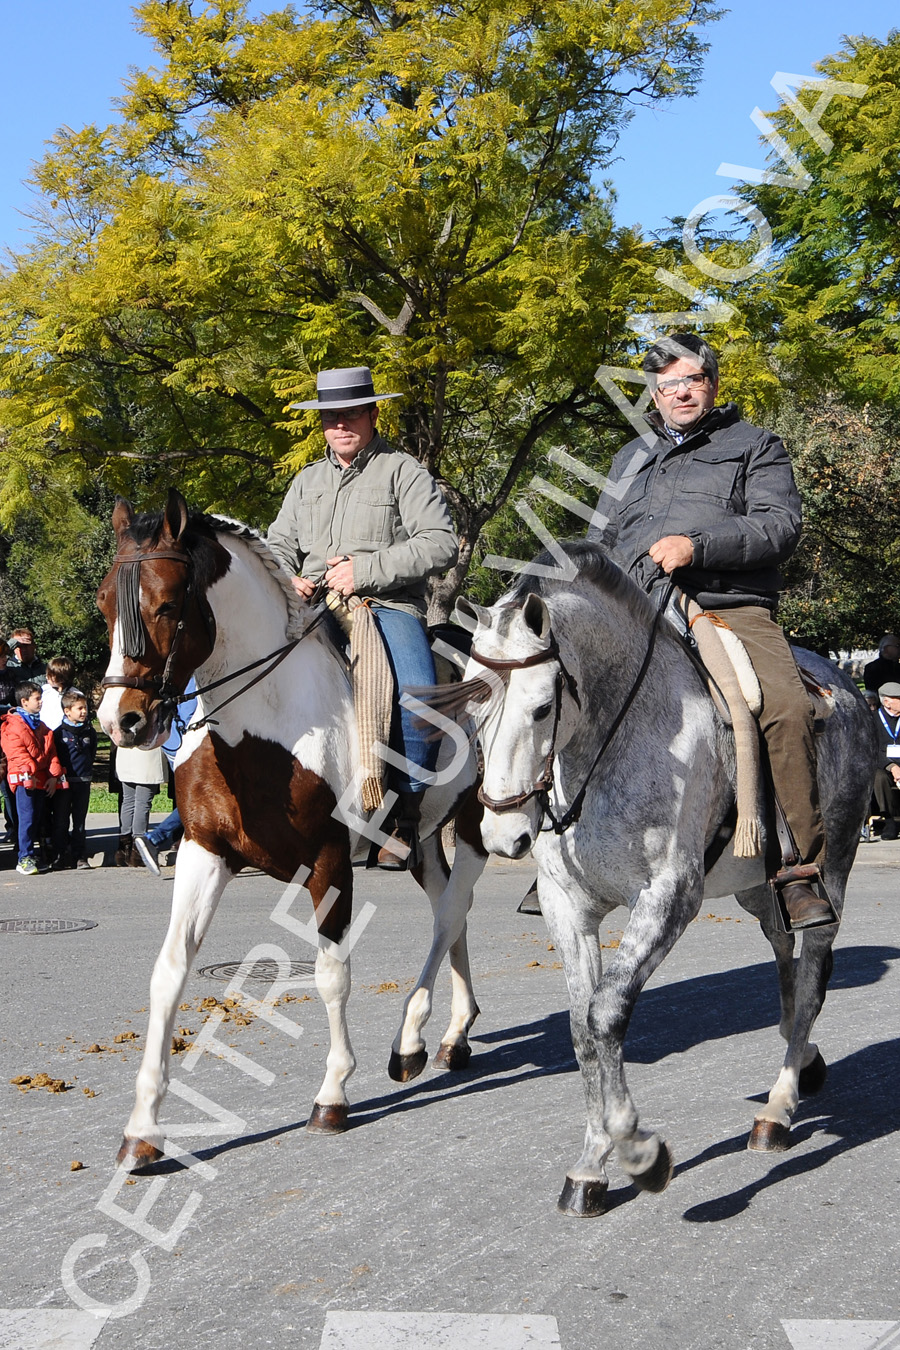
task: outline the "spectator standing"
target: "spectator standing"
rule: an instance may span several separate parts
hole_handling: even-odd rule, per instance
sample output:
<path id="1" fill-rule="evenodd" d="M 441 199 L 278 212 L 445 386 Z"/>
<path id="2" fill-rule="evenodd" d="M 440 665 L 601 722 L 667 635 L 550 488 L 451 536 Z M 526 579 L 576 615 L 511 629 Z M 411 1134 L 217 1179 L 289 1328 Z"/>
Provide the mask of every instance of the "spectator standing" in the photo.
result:
<path id="1" fill-rule="evenodd" d="M 17 871 L 24 875 L 35 875 L 39 870 L 35 856 L 35 847 L 46 800 L 51 799 L 59 786 L 66 786 L 62 768 L 57 756 L 52 732 L 40 722 L 41 689 L 34 681 L 24 681 L 16 690 L 17 708 L 4 719 L 0 739 L 8 764 L 7 776 L 10 786 L 14 789 L 18 831 L 18 856 Z"/>
<path id="2" fill-rule="evenodd" d="M 0 638 L 0 720 L 16 706 L 15 691 L 20 679 L 18 671 L 9 665 L 10 653 L 9 643 Z M 15 841 L 17 837 L 17 822 L 14 801 L 14 793 L 7 783 L 5 768 L 0 777 L 0 785 L 6 822 L 6 839 Z"/>
<path id="3" fill-rule="evenodd" d="M 885 634 L 879 642 L 877 658 L 865 666 L 863 672 L 863 684 L 866 691 L 877 691 L 879 695 L 883 685 L 887 683 L 900 683 L 900 638 L 893 634 Z"/>
<path id="4" fill-rule="evenodd" d="M 165 775 L 165 760 L 161 749 L 118 748 L 116 755 L 116 773 L 122 787 L 122 796 L 120 804 L 120 836 L 115 858 L 115 865 L 143 867 L 143 861 L 133 846 L 134 835 L 145 835 L 148 829 L 151 804 Z"/>
<path id="5" fill-rule="evenodd" d="M 74 688 L 73 683 L 76 663 L 68 656 L 56 656 L 48 662 L 46 670 L 46 681 L 42 689 L 42 700 L 41 719 L 44 725 L 55 731 L 63 720 L 62 695 Z"/>
<path id="6" fill-rule="evenodd" d="M 887 682 L 878 689 L 880 707 L 875 716 L 876 731 L 878 736 L 880 755 L 873 790 L 878 811 L 884 816 L 885 822 L 880 836 L 882 840 L 896 840 L 900 835 L 897 820 L 894 815 L 893 790 L 900 787 L 900 682 Z"/>
<path id="7" fill-rule="evenodd" d="M 26 626 L 13 630 L 8 640 L 11 653 L 9 665 L 18 670 L 18 677 L 20 681 L 28 680 L 38 682 L 44 681 L 46 666 L 37 655 L 32 630 Z"/>
<path id="8" fill-rule="evenodd" d="M 193 675 L 187 684 L 185 692 L 186 698 L 178 706 L 178 720 L 173 720 L 168 737 L 161 748 L 168 762 L 174 810 L 161 822 L 144 833 L 135 833 L 134 848 L 145 866 L 156 876 L 160 876 L 159 853 L 171 847 L 184 833 L 175 793 L 174 778 L 174 761 L 182 740 L 181 725 L 188 724 L 197 706 L 196 682 Z"/>
<path id="9" fill-rule="evenodd" d="M 53 844 L 56 856 L 53 866 L 58 869 L 72 864 L 79 869 L 90 868 L 86 847 L 86 822 L 97 743 L 97 734 L 90 722 L 88 702 L 84 694 L 76 690 L 70 690 L 62 695 L 62 721 L 54 731 L 55 746 L 68 783 L 68 789 L 57 793 L 53 802 Z"/>

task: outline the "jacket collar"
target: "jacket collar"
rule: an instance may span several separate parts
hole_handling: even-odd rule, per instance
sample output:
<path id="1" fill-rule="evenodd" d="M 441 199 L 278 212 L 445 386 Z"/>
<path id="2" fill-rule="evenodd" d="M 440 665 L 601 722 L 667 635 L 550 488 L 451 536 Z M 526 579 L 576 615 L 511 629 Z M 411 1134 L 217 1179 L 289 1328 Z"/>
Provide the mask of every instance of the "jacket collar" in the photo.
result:
<path id="1" fill-rule="evenodd" d="M 659 411 L 655 408 L 645 415 L 645 419 L 667 448 L 676 445 L 680 447 L 689 446 L 695 437 L 707 436 L 712 432 L 740 420 L 740 413 L 734 401 L 721 406 L 715 406 L 685 435 L 681 441 L 677 441 L 666 425 Z M 656 445 L 653 453 L 657 452 L 663 447 Z"/>
<path id="2" fill-rule="evenodd" d="M 381 435 L 376 431 L 372 439 L 354 458 L 349 465 L 345 467 L 341 465 L 330 446 L 328 446 L 326 452 L 329 462 L 343 475 L 354 477 L 362 473 L 366 466 L 379 452 L 390 448 Z"/>

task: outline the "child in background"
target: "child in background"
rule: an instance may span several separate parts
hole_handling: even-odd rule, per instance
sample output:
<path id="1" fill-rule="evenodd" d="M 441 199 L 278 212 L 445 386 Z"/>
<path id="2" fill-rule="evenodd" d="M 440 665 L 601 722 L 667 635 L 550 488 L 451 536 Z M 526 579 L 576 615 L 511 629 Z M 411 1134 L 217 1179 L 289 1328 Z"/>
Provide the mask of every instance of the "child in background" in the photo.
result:
<path id="1" fill-rule="evenodd" d="M 62 721 L 53 733 L 57 754 L 66 776 L 68 789 L 57 793 L 52 805 L 53 822 L 54 870 L 65 867 L 90 868 L 86 847 L 86 822 L 97 743 L 97 734 L 90 722 L 87 698 L 80 690 L 70 689 L 61 698 Z"/>
<path id="2" fill-rule="evenodd" d="M 75 663 L 70 657 L 56 656 L 48 662 L 46 672 L 46 682 L 42 689 L 42 698 L 41 719 L 44 725 L 53 731 L 62 723 L 63 715 L 61 699 L 63 694 L 73 689 L 73 682 L 75 671 Z"/>
<path id="3" fill-rule="evenodd" d="M 16 870 L 23 875 L 35 875 L 39 870 L 35 856 L 35 846 L 46 799 L 52 798 L 58 787 L 66 787 L 62 767 L 56 754 L 52 732 L 41 723 L 41 687 L 32 681 L 24 681 L 16 690 L 17 708 L 3 720 L 0 742 L 8 760 L 8 783 L 14 791 L 18 828 L 18 861 Z"/>

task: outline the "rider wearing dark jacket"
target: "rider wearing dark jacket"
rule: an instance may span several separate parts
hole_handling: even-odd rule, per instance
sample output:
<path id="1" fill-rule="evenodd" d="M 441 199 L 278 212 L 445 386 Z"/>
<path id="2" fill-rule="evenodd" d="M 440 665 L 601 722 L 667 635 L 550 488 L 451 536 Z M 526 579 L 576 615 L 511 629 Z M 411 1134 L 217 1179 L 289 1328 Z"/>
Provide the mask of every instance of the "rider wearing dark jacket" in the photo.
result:
<path id="1" fill-rule="evenodd" d="M 589 533 L 647 591 L 670 577 L 705 609 L 721 610 L 748 650 L 763 691 L 760 719 L 776 793 L 792 830 L 800 862 L 820 867 L 824 860 L 825 836 L 818 792 L 813 710 L 787 642 L 773 615 L 782 583 L 779 568 L 795 550 L 801 534 L 801 505 L 787 454 L 779 437 L 743 421 L 733 403 L 717 408 L 718 364 L 712 349 L 694 334 L 682 334 L 655 342 L 643 360 L 656 409 L 648 418 L 653 434 L 633 440 L 616 456 Z M 803 877 L 787 871 L 776 877 L 793 927 L 800 928 L 834 921 L 831 907 Z"/>

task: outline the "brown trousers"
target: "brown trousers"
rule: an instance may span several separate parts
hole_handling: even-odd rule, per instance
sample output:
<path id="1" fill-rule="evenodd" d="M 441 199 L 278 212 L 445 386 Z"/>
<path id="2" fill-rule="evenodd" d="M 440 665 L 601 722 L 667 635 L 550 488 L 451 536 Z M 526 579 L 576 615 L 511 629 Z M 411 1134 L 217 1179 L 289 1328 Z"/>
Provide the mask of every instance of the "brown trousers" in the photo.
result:
<path id="1" fill-rule="evenodd" d="M 721 614 L 744 644 L 759 679 L 764 700 L 759 722 L 765 740 L 774 786 L 804 863 L 824 863 L 825 831 L 820 807 L 816 770 L 816 748 L 812 704 L 800 677 L 793 654 L 781 628 L 764 607 L 748 605 L 724 609 Z"/>

